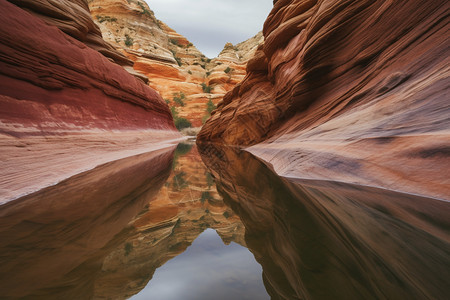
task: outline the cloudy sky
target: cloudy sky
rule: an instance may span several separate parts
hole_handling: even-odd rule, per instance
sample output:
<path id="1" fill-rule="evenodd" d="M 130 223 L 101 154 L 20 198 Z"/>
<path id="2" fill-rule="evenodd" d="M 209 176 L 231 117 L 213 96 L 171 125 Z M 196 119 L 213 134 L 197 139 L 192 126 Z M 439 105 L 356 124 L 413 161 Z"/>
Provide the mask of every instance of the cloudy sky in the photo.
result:
<path id="1" fill-rule="evenodd" d="M 262 29 L 263 24 L 273 5 L 273 0 L 146 0 L 150 8 L 154 11 L 157 18 L 163 21 L 179 33 L 183 35 L 208 57 L 212 58 L 217 56 L 227 41 L 235 44 L 243 41 L 253 36 Z"/>

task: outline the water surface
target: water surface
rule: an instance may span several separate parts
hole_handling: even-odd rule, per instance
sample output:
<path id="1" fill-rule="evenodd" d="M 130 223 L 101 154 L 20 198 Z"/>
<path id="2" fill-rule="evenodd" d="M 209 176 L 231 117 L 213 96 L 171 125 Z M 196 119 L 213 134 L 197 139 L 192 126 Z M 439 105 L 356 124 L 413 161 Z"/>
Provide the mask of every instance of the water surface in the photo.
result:
<path id="1" fill-rule="evenodd" d="M 445 299 L 450 293 L 450 208 L 448 202 L 362 186 L 324 181 L 304 181 L 279 177 L 266 165 L 248 153 L 238 149 L 204 145 L 198 149 L 190 143 L 137 156 L 106 164 L 0 207 L 0 299 L 270 299 Z"/>

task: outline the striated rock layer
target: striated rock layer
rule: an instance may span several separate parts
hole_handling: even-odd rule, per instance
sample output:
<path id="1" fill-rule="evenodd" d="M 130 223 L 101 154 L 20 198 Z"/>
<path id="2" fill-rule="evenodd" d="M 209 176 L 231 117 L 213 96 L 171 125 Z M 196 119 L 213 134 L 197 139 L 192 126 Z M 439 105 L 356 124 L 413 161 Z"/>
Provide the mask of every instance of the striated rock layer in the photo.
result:
<path id="1" fill-rule="evenodd" d="M 9 299 L 93 299 L 96 278 L 100 275 L 103 262 L 109 254 L 125 240 L 129 231 L 128 225 L 134 218 L 157 194 L 170 174 L 173 157 L 174 146 L 168 148 L 111 162 L 70 178 L 54 186 L 46 188 L 0 207 L 0 260 L 2 267 L 0 271 L 0 282 L 1 298 Z"/>
<path id="2" fill-rule="evenodd" d="M 449 279 L 450 273 L 450 235 L 448 230 L 450 223 L 450 206 L 444 201 L 370 187 L 326 181 L 288 179 L 279 176 L 268 166 L 246 151 L 210 144 L 202 144 L 199 148 L 202 158 L 214 176 L 219 193 L 239 216 L 245 226 L 245 243 L 262 267 L 265 287 L 272 299 L 445 299 L 450 291 Z"/>
<path id="3" fill-rule="evenodd" d="M 247 64 L 247 77 L 229 93 L 199 134 L 198 140 L 237 145 L 255 145 L 248 150 L 272 164 L 279 174 L 290 177 L 330 179 L 372 185 L 443 198 L 450 197 L 448 173 L 444 174 L 449 167 L 450 131 L 448 92 L 449 65 L 446 59 L 450 45 L 447 37 L 449 28 L 447 17 L 449 6 L 448 1 L 434 1 L 424 6 L 422 1 L 326 1 L 278 0 L 264 25 L 265 42 Z"/>
<path id="4" fill-rule="evenodd" d="M 180 118 L 185 118 L 190 121 L 193 127 L 200 127 L 209 115 L 207 103 L 211 106 L 221 101 L 225 93 L 229 91 L 244 78 L 246 65 L 249 58 L 253 56 L 257 46 L 263 41 L 262 32 L 245 42 L 235 45 L 228 43 L 216 59 L 208 59 L 186 38 L 155 17 L 154 13 L 145 1 L 133 0 L 91 0 L 89 5 L 93 19 L 100 29 L 105 39 L 134 62 L 134 70 L 147 78 L 149 86 L 157 90 L 170 105 Z"/>
<path id="5" fill-rule="evenodd" d="M 105 162 L 103 155 L 118 149 L 122 143 L 133 147 L 133 139 L 139 141 L 140 154 L 160 142 L 178 138 L 168 106 L 156 92 L 106 57 L 91 47 L 102 45 L 100 31 L 89 18 L 87 2 L 83 1 L 17 1 L 25 10 L 3 0 L 0 3 L 0 115 L 1 173 L 0 195 L 3 200 L 9 200 L 60 180 L 65 177 Z M 136 154 L 133 148 L 122 148 L 116 158 L 126 157 L 128 150 Z M 137 131 L 146 131 L 139 137 L 135 136 Z M 43 176 L 43 170 L 48 170 L 48 176 Z"/>

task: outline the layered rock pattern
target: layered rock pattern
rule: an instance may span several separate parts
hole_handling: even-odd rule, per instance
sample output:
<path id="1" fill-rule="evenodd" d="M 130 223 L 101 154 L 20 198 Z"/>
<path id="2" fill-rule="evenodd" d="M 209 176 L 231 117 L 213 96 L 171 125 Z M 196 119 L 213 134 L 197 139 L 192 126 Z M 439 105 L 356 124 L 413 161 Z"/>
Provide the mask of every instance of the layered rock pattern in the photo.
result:
<path id="1" fill-rule="evenodd" d="M 0 283 L 1 297 L 7 299 L 92 299 L 95 288 L 95 281 L 101 272 L 102 264 L 108 255 L 126 239 L 127 226 L 142 209 L 156 196 L 170 174 L 175 147 L 123 159 L 106 164 L 84 173 L 72 177 L 58 184 L 4 205 L 0 206 L 0 248 L 1 256 Z"/>
<path id="2" fill-rule="evenodd" d="M 215 186 L 195 147 L 183 143 L 175 150 L 175 146 L 111 162 L 72 177 L 58 184 L 11 202 L 0 207 L 0 247 L 2 267 L 0 271 L 0 289 L 4 298 L 61 299 L 127 299 L 144 288 L 152 277 L 156 269 L 172 258 L 180 254 L 207 228 L 215 229 L 225 244 L 235 242 L 245 246 L 244 227 L 239 217 L 224 203 Z"/>
<path id="3" fill-rule="evenodd" d="M 214 184 L 195 147 L 183 144 L 178 147 L 174 160 L 171 175 L 160 192 L 136 218 L 131 222 L 127 232 L 127 237 L 103 261 L 102 270 L 95 282 L 94 299 L 126 299 L 142 290 L 152 278 L 156 269 L 171 259 L 185 251 L 192 243 L 205 229 L 210 228 L 216 230 L 225 244 L 235 242 L 245 246 L 244 227 L 240 219 L 229 207 L 225 205 Z"/>
<path id="4" fill-rule="evenodd" d="M 219 193 L 227 204 L 239 215 L 245 227 L 245 243 L 263 268 L 263 277 L 265 286 L 272 299 L 444 299 L 449 292 L 448 278 L 449 274 L 450 235 L 448 230 L 450 211 L 450 206 L 444 201 L 369 187 L 325 181 L 287 179 L 277 175 L 272 168 L 246 151 L 242 151 L 235 147 L 226 147 L 203 143 L 199 148 L 202 158 L 215 178 Z"/>
<path id="5" fill-rule="evenodd" d="M 206 103 L 210 102 L 215 105 L 222 99 L 224 94 L 233 88 L 235 84 L 244 79 L 246 62 L 253 54 L 263 38 L 261 34 L 235 46 L 230 44 L 226 45 L 224 51 L 215 59 L 206 58 L 191 42 L 158 19 L 145 1 L 133 0 L 94 0 L 89 1 L 92 17 L 101 30 L 104 38 L 118 49 L 134 62 L 134 69 L 148 78 L 150 86 L 158 91 L 165 100 L 178 111 L 178 116 L 189 120 L 193 127 L 200 127 L 209 115 Z"/>
<path id="6" fill-rule="evenodd" d="M 265 42 L 247 64 L 247 77 L 227 95 L 199 134 L 199 140 L 238 145 L 252 145 L 263 142 L 249 150 L 271 163 L 279 174 L 292 177 L 311 178 L 323 178 L 378 186 L 448 199 L 450 194 L 448 176 L 442 175 L 442 168 L 449 169 L 449 132 L 448 79 L 449 67 L 446 58 L 450 45 L 447 36 L 449 26 L 446 18 L 449 4 L 445 1 L 434 1 L 425 7 L 421 1 L 411 0 L 401 2 L 383 1 L 322 1 L 286 0 L 276 2 L 264 26 Z"/>
<path id="7" fill-rule="evenodd" d="M 16 2 L 25 9 L 3 0 L 0 3 L 1 8 L 0 49 L 0 135 L 2 166 L 0 192 L 3 200 L 8 200 L 36 189 L 35 182 L 45 186 L 57 182 L 66 175 L 73 175 L 77 172 L 95 167 L 99 163 L 104 163 L 102 155 L 108 156 L 111 152 L 120 148 L 120 143 L 134 145 L 130 140 L 146 141 L 138 146 L 148 150 L 159 142 L 178 138 L 168 106 L 158 94 L 103 54 L 110 53 L 110 57 L 122 57 L 119 53 L 109 49 L 101 39 L 100 32 L 89 16 L 87 4 L 83 1 L 20 1 Z M 114 158 L 125 157 L 127 153 L 137 154 L 133 148 L 121 149 L 122 153 Z M 134 136 L 137 131 L 146 131 L 139 137 Z M 43 175 L 43 170 L 49 171 L 48 177 Z M 64 143 L 52 142 L 59 139 Z M 87 152 L 91 155 L 79 155 Z M 81 152 L 73 151 L 82 148 Z"/>

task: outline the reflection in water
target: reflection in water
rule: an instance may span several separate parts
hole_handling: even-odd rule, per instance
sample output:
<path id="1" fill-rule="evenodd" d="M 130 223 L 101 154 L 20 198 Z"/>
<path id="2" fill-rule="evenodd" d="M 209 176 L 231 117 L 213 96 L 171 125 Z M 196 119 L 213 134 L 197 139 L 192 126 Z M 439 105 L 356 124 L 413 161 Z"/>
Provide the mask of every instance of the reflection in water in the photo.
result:
<path id="1" fill-rule="evenodd" d="M 91 299 L 94 293 L 95 282 L 102 268 L 102 262 L 111 251 L 122 242 L 127 231 L 125 227 L 157 193 L 169 175 L 174 148 L 158 151 L 116 161 L 70 178 L 58 184 L 4 205 L 0 207 L 0 297 L 8 299 L 26 298 L 33 299 Z"/>
<path id="2" fill-rule="evenodd" d="M 126 299 L 140 292 L 152 278 L 156 269 L 186 250 L 197 237 L 208 228 L 213 228 L 219 235 L 223 244 L 238 243 L 226 247 L 228 255 L 234 253 L 239 256 L 241 269 L 256 263 L 249 251 L 245 248 L 244 227 L 238 216 L 224 204 L 216 189 L 211 175 L 202 163 L 194 145 L 180 144 L 174 153 L 174 148 L 141 155 L 117 161 L 73 177 L 59 184 L 0 207 L 0 298 L 13 299 L 23 298 L 38 299 Z M 252 270 L 251 275 L 259 279 L 240 286 L 243 298 L 256 290 L 260 293 L 266 293 L 262 284 L 261 271 Z M 223 270 L 215 269 L 213 273 L 220 274 Z M 242 258 L 251 260 L 244 264 Z M 223 277 L 215 277 L 219 282 Z M 232 285 L 236 293 L 236 285 Z"/>
<path id="3" fill-rule="evenodd" d="M 0 207 L 0 299 L 124 299 L 160 293 L 164 285 L 173 287 L 175 275 L 189 285 L 181 289 L 178 299 L 189 299 L 188 293 L 201 300 L 206 293 L 216 300 L 228 292 L 229 299 L 263 299 L 267 296 L 261 285 L 260 269 L 255 268 L 253 255 L 263 268 L 264 287 L 273 299 L 446 299 L 450 292 L 450 232 L 450 208 L 447 202 L 371 188 L 330 182 L 289 180 L 278 176 L 269 168 L 251 155 L 232 148 L 217 148 L 211 145 L 202 145 L 200 157 L 195 146 L 182 144 L 176 149 L 162 150 L 112 162 Z M 201 275 L 209 275 L 197 283 L 185 272 L 192 273 L 193 264 Z M 219 257 L 217 268 L 210 265 Z M 207 280 L 220 281 L 219 287 Z M 229 272 L 238 277 L 230 281 Z M 229 271 L 235 262 L 239 267 Z M 171 299 L 166 295 L 160 299 Z"/>
<path id="4" fill-rule="evenodd" d="M 245 246 L 244 227 L 238 216 L 227 206 L 223 202 L 217 191 L 210 175 L 203 164 L 195 146 L 180 144 L 177 149 L 172 166 L 172 173 L 157 196 L 150 202 L 148 206 L 131 224 L 131 229 L 125 241 L 110 254 L 103 264 L 102 272 L 97 280 L 95 298 L 104 298 L 123 299 L 139 293 L 153 277 L 156 269 L 162 266 L 168 261 L 184 252 L 194 241 L 198 236 L 208 228 L 214 229 L 225 244 L 235 243 Z M 171 285 L 178 279 L 186 280 L 185 272 L 179 272 L 178 277 L 167 283 Z M 210 277 L 220 281 L 221 270 L 210 270 L 216 275 Z M 215 293 L 211 286 L 205 285 L 211 295 Z M 144 291 L 144 295 L 148 292 L 157 293 L 151 290 L 151 283 L 148 290 Z M 185 299 L 186 294 L 180 294 L 177 299 Z M 181 257 L 178 261 L 186 265 L 186 260 Z M 199 293 L 203 286 L 195 286 Z M 259 272 L 259 280 L 263 281 Z M 153 297 L 150 299 L 166 299 Z M 158 270 L 154 279 L 157 279 Z"/>
<path id="5" fill-rule="evenodd" d="M 262 271 L 260 265 L 256 263 L 251 253 L 245 248 L 234 243 L 225 246 L 215 231 L 207 228 L 184 253 L 176 257 L 157 270 L 154 277 L 143 291 L 130 299 L 135 300 L 153 299 L 176 300 L 191 300 L 214 299 L 219 300 L 238 299 L 261 300 L 269 298 L 264 288 L 261 278 Z"/>
<path id="6" fill-rule="evenodd" d="M 246 244 L 262 265 L 265 285 L 272 299 L 447 299 L 450 294 L 450 206 L 448 202 L 397 193 L 390 191 L 353 185 L 319 181 L 296 181 L 280 178 L 272 170 L 248 153 L 231 148 L 217 148 L 212 145 L 201 145 L 200 151 L 204 161 L 214 175 L 218 189 L 226 202 L 238 213 L 246 228 Z"/>

